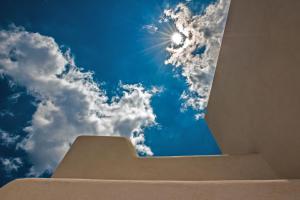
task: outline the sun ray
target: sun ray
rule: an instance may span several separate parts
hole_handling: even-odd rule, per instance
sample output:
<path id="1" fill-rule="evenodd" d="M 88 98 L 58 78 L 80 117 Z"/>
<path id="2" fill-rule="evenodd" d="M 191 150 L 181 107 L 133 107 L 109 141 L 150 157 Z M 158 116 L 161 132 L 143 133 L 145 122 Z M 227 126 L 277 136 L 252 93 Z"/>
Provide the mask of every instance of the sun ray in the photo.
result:
<path id="1" fill-rule="evenodd" d="M 155 45 L 150 46 L 150 47 L 143 50 L 142 52 L 147 52 L 156 48 L 161 47 L 171 42 L 169 41 L 163 41 L 163 42 L 155 44 Z"/>

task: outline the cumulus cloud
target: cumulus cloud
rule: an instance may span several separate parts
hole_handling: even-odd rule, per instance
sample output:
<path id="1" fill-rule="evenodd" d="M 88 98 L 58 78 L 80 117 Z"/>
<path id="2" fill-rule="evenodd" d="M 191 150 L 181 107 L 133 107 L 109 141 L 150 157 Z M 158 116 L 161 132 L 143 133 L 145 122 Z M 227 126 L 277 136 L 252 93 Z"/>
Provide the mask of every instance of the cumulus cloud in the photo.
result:
<path id="1" fill-rule="evenodd" d="M 165 10 L 160 22 L 173 22 L 177 30 L 182 36 L 184 41 L 180 45 L 170 44 L 166 49 L 170 56 L 165 62 L 165 64 L 169 64 L 182 69 L 182 76 L 185 77 L 189 86 L 188 90 L 182 93 L 181 97 L 184 101 L 182 111 L 189 107 L 191 107 L 199 112 L 198 113 L 195 118 L 203 118 L 205 108 L 206 108 L 213 79 L 222 38 L 225 25 L 230 2 L 230 0 L 219 0 L 216 2 L 208 6 L 202 14 L 198 15 L 194 15 L 186 5 L 182 3 L 178 4 L 175 8 Z"/>
<path id="2" fill-rule="evenodd" d="M 62 158 L 76 137 L 80 135 L 106 135 L 125 136 L 131 138 L 140 153 L 148 155 L 152 155 L 151 149 L 144 144 L 143 128 L 156 125 L 155 119 L 156 117 L 150 104 L 151 98 L 158 91 L 155 87 L 151 90 L 147 90 L 140 84 L 129 85 L 123 84 L 119 84 L 123 91 L 122 95 L 109 99 L 105 93 L 93 79 L 93 74 L 90 72 L 85 72 L 75 65 L 69 51 L 63 52 L 62 51 L 52 37 L 44 36 L 38 33 L 32 33 L 20 28 L 16 28 L 9 30 L 0 30 L 0 73 L 12 77 L 17 83 L 26 87 L 29 92 L 37 99 L 37 109 L 32 118 L 30 126 L 23 129 L 28 133 L 28 137 L 18 146 L 27 151 L 34 165 L 31 172 L 35 175 L 40 175 L 46 170 L 52 171 Z"/>
<path id="3" fill-rule="evenodd" d="M 20 159 L 22 158 L 0 158 L 0 163 L 7 174 L 8 175 L 13 172 L 15 172 L 19 170 L 19 169 L 23 164 L 22 160 Z"/>

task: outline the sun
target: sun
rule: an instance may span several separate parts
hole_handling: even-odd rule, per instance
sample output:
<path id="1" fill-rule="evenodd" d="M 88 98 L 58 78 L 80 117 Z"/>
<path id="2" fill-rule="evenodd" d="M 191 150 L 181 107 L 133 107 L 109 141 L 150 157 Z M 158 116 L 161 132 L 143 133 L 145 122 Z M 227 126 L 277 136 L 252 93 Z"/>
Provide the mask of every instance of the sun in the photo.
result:
<path id="1" fill-rule="evenodd" d="M 183 38 L 181 34 L 178 32 L 174 32 L 171 36 L 171 40 L 174 44 L 179 45 L 183 42 Z"/>

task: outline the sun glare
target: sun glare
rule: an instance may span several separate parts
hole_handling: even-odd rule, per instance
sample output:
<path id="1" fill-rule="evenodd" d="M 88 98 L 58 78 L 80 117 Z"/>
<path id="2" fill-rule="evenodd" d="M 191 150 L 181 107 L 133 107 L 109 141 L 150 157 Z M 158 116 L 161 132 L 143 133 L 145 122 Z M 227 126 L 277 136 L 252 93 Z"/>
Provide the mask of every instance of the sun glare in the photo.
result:
<path id="1" fill-rule="evenodd" d="M 177 32 L 174 32 L 171 36 L 171 40 L 174 44 L 179 45 L 182 43 L 183 38 L 181 34 Z"/>

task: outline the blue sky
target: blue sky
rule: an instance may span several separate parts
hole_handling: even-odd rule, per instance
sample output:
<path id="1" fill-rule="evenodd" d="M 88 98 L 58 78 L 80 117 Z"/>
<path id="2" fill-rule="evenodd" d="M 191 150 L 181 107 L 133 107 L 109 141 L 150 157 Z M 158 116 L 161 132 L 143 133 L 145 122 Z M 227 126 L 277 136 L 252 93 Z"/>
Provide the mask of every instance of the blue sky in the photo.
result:
<path id="1" fill-rule="evenodd" d="M 137 0 L 115 1 L 104 1 L 88 0 L 83 2 L 77 1 L 52 1 L 42 0 L 19 1 L 10 0 L 1 2 L 0 15 L 0 29 L 6 31 L 0 43 L 6 40 L 12 35 L 25 34 L 24 38 L 30 38 L 33 33 L 53 38 L 63 52 L 70 50 L 74 64 L 84 72 L 93 71 L 93 81 L 105 94 L 106 102 L 103 106 L 113 105 L 115 95 L 122 100 L 124 89 L 122 85 L 134 85 L 134 89 L 127 91 L 129 97 L 137 91 L 138 97 L 147 106 L 135 108 L 132 103 L 116 102 L 119 112 L 115 115 L 124 117 L 122 112 L 127 112 L 123 105 L 133 110 L 142 109 L 137 111 L 139 117 L 135 117 L 129 124 L 136 124 L 125 128 L 128 134 L 122 132 L 124 125 L 118 129 L 114 127 L 119 120 L 110 121 L 114 130 L 121 130 L 117 135 L 132 137 L 135 133 L 143 137 L 140 148 L 149 147 L 154 156 L 201 155 L 209 155 L 221 153 L 204 119 L 195 119 L 195 115 L 203 112 L 203 108 L 196 107 L 203 104 L 194 103 L 190 104 L 182 97 L 183 91 L 188 91 L 192 94 L 186 99 L 202 101 L 201 83 L 211 84 L 211 79 L 201 74 L 196 75 L 202 79 L 198 81 L 193 75 L 185 73 L 187 69 L 191 69 L 191 62 L 182 61 L 182 55 L 166 64 L 166 60 L 170 59 L 170 53 L 166 49 L 167 45 L 176 50 L 185 44 L 176 47 L 171 41 L 164 43 L 165 37 L 171 36 L 173 32 L 179 32 L 185 42 L 187 37 L 184 32 L 176 29 L 180 26 L 172 21 L 182 17 L 174 15 L 181 12 L 184 16 L 184 8 L 188 8 L 192 16 L 198 16 L 205 15 L 205 8 L 211 4 L 222 4 L 218 1 L 211 0 L 185 1 L 169 1 L 163 0 L 143 1 Z M 28 140 L 26 148 L 21 147 L 25 138 L 31 134 L 35 134 L 34 139 L 38 140 L 34 117 L 49 111 L 49 103 L 46 111 L 39 112 L 38 107 L 46 104 L 52 97 L 35 91 L 44 90 L 34 84 L 27 76 L 23 76 L 5 66 L 5 62 L 0 62 L 0 90 L 0 128 L 1 132 L 0 153 L 0 186 L 14 178 L 30 176 L 49 176 L 52 172 L 40 173 L 34 173 L 31 167 L 37 165 L 54 167 L 58 161 L 45 165 L 41 164 L 41 155 L 36 155 L 28 149 Z M 220 36 L 213 37 L 219 27 L 213 26 L 206 28 L 213 34 L 204 41 L 193 40 L 194 50 L 186 49 L 192 61 L 196 59 L 202 66 L 202 59 L 214 67 L 214 62 L 208 59 L 216 60 L 215 52 L 206 54 L 214 58 L 199 58 L 206 48 L 219 48 L 209 43 L 211 38 L 220 40 Z M 9 55 L 16 54 L 16 60 L 9 58 L 15 62 L 20 62 L 18 55 L 18 46 L 22 51 L 22 45 L 13 45 L 17 46 L 8 52 Z M 174 10 L 173 15 L 167 16 L 168 22 L 159 23 L 166 9 Z M 68 133 L 58 136 L 70 143 L 75 135 L 70 136 L 67 140 Z M 65 104 L 52 104 L 63 110 Z M 47 138 L 46 133 L 41 144 L 54 138 Z M 176 7 L 180 2 L 185 6 L 176 11 Z M 198 20 L 214 19 L 212 15 Z M 49 58 L 40 53 L 41 59 Z M 78 94 L 69 92 L 64 95 L 71 95 Z M 26 65 L 35 64 L 29 60 Z M 180 66 L 175 67 L 176 62 L 180 62 Z M 197 70 L 197 65 L 193 66 L 192 70 Z M 213 69 L 207 72 L 211 76 Z M 154 87 L 161 92 L 154 92 Z M 114 112 L 110 107 L 108 112 Z M 148 27 L 155 27 L 154 31 Z M 83 105 L 74 103 L 74 110 L 76 105 Z M 32 129 L 23 129 L 30 126 Z M 34 59 L 40 63 L 39 58 Z M 89 130 L 88 126 L 84 131 Z M 21 39 L 17 42 L 22 43 Z"/>

